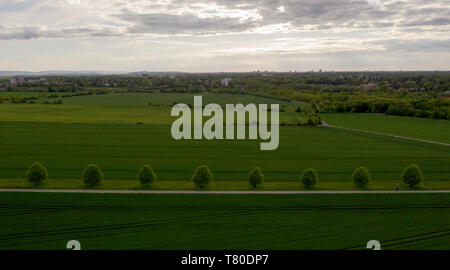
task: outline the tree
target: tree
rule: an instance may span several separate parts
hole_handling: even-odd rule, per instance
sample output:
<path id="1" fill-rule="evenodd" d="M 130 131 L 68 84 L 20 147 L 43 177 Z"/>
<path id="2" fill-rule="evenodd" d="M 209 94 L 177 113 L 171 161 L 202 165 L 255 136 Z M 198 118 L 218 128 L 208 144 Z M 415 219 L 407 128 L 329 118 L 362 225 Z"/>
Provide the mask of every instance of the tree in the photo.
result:
<path id="1" fill-rule="evenodd" d="M 144 165 L 140 170 L 138 173 L 138 180 L 139 180 L 141 184 L 145 185 L 153 183 L 156 181 L 156 175 L 151 166 L 149 165 Z"/>
<path id="2" fill-rule="evenodd" d="M 301 177 L 300 175 L 300 180 L 304 186 L 305 185 L 308 189 L 309 188 L 317 184 L 318 180 L 318 175 L 316 171 L 312 168 L 309 168 L 302 172 Z"/>
<path id="3" fill-rule="evenodd" d="M 404 183 L 409 186 L 412 187 L 416 186 L 423 181 L 424 177 L 422 172 L 419 166 L 415 164 L 411 164 L 403 170 L 402 175 L 401 173 L 401 178 Z"/>
<path id="4" fill-rule="evenodd" d="M 27 180 L 31 183 L 37 185 L 41 183 L 48 178 L 48 174 L 47 170 L 43 165 L 38 162 L 34 162 L 29 168 L 26 175 Z"/>
<path id="5" fill-rule="evenodd" d="M 248 177 L 249 181 L 249 184 L 255 188 L 258 186 L 256 185 L 261 185 L 264 181 L 264 176 L 262 173 L 261 169 L 258 167 L 254 167 L 249 173 Z"/>
<path id="6" fill-rule="evenodd" d="M 202 188 L 208 185 L 213 179 L 213 175 L 209 168 L 205 165 L 200 165 L 202 166 L 197 167 L 194 172 L 191 178 L 191 181 L 198 187 Z"/>
<path id="7" fill-rule="evenodd" d="M 98 185 L 104 178 L 104 176 L 100 168 L 97 164 L 91 164 L 86 167 L 86 168 L 83 175 L 84 182 L 89 185 L 94 186 Z"/>
<path id="8" fill-rule="evenodd" d="M 367 187 L 368 184 L 371 180 L 372 179 L 370 173 L 366 167 L 360 167 L 356 169 L 355 170 L 352 175 L 352 179 L 356 186 L 362 188 Z"/>

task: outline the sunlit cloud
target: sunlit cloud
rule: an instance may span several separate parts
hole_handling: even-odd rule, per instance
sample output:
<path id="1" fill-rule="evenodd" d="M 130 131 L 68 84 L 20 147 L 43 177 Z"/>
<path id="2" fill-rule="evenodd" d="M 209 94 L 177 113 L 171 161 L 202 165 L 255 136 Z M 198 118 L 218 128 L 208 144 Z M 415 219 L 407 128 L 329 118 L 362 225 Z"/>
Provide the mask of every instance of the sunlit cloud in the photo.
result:
<path id="1" fill-rule="evenodd" d="M 1 0 L 0 5 L 0 69 L 9 69 L 11 65 L 27 67 L 37 66 L 42 55 L 56 55 L 59 51 L 66 52 L 65 59 L 57 60 L 94 66 L 93 61 L 106 68 L 147 69 L 157 62 L 161 67 L 176 66 L 186 67 L 195 62 L 200 70 L 210 70 L 212 58 L 216 62 L 214 66 L 224 70 L 253 67 L 259 65 L 273 65 L 283 69 L 287 63 L 300 68 L 306 65 L 333 65 L 337 68 L 342 67 L 341 56 L 345 54 L 349 63 L 359 63 L 355 66 L 377 66 L 382 63 L 403 69 L 419 66 L 429 70 L 435 66 L 449 69 L 449 48 L 446 43 L 450 38 L 450 4 L 448 0 L 429 1 L 425 0 L 342 0 L 338 1 L 320 0 L 221 0 Z M 430 58 L 427 62 L 411 66 L 411 61 L 422 62 L 426 55 Z M 151 64 L 138 60 L 140 58 L 159 60 Z M 381 54 L 383 60 L 378 64 L 370 62 Z M 21 55 L 9 61 L 9 55 Z M 293 58 L 299 61 L 309 59 L 301 64 L 294 62 Z M 54 67 L 60 67 L 62 62 L 54 63 Z M 285 59 L 286 55 L 290 55 L 292 59 Z M 392 57 L 391 63 L 387 55 Z"/>

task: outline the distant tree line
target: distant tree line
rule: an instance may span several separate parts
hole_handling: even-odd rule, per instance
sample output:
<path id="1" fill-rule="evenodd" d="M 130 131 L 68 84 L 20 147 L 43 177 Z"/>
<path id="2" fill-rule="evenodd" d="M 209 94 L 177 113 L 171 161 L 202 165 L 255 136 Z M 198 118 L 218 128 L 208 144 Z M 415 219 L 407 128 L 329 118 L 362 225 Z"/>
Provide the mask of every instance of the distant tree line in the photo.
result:
<path id="1" fill-rule="evenodd" d="M 309 103 L 315 110 L 311 113 L 336 112 L 383 113 L 394 115 L 441 119 L 450 119 L 450 72 L 307 72 L 299 73 L 295 72 L 283 73 L 261 72 L 249 73 L 206 73 L 191 74 L 186 73 L 162 74 L 140 73 L 124 75 L 70 76 L 47 76 L 43 82 L 33 79 L 25 78 L 26 83 L 11 90 L 18 90 L 56 92 L 65 92 L 62 98 L 83 95 L 130 92 L 187 93 L 217 93 L 246 94 L 277 99 L 285 101 L 293 101 Z M 34 103 L 19 97 L 8 98 L 2 97 L 0 103 Z M 223 85 L 223 78 L 230 78 L 229 83 Z"/>

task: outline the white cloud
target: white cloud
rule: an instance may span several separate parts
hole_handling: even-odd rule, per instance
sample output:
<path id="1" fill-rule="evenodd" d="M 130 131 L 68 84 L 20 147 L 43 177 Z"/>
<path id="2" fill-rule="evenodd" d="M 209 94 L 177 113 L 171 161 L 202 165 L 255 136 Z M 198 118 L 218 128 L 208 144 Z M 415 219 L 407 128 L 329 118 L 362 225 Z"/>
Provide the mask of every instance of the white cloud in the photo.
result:
<path id="1" fill-rule="evenodd" d="M 367 2 L 371 5 L 381 5 L 381 0 L 367 0 Z"/>
<path id="2" fill-rule="evenodd" d="M 65 0 L 70 4 L 77 5 L 81 4 L 81 0 Z"/>
<path id="3" fill-rule="evenodd" d="M 341 0 L 337 1 L 321 0 L 125 0 L 1 0 L 0 5 L 0 45 L 3 69 L 8 69 L 8 62 L 3 61 L 4 56 L 16 53 L 22 56 L 28 43 L 30 54 L 33 50 L 31 44 L 52 43 L 67 47 L 70 42 L 76 45 L 70 51 L 79 58 L 71 60 L 80 64 L 85 56 L 86 63 L 105 58 L 132 67 L 132 62 L 144 55 L 175 65 L 175 56 L 189 63 L 191 58 L 223 60 L 223 69 L 229 69 L 233 59 L 235 66 L 246 67 L 245 62 L 273 65 L 279 60 L 294 64 L 285 58 L 287 54 L 299 60 L 307 57 L 309 63 L 315 59 L 320 63 L 341 63 L 341 61 L 327 61 L 325 55 L 334 59 L 344 54 L 355 58 L 376 59 L 375 54 L 393 55 L 392 65 L 400 67 L 404 63 L 419 59 L 423 60 L 422 55 L 440 55 L 421 66 L 431 66 L 435 63 L 442 63 L 442 59 L 448 59 L 450 48 L 446 45 L 450 38 L 450 0 L 429 1 L 425 0 Z M 115 47 L 106 46 L 112 51 L 99 49 L 106 40 Z M 349 62 L 365 62 L 360 65 L 371 67 L 371 63 L 349 58 Z M 44 46 L 36 54 L 44 52 L 50 55 L 55 54 Z M 25 68 L 33 55 L 22 61 Z M 408 55 L 408 60 L 398 61 L 404 53 Z M 8 47 L 12 43 L 25 46 Z M 202 66 L 211 66 L 205 59 Z M 186 66 L 177 62 L 177 66 Z M 277 63 L 281 68 L 285 64 Z M 121 53 L 119 57 L 113 53 Z"/>

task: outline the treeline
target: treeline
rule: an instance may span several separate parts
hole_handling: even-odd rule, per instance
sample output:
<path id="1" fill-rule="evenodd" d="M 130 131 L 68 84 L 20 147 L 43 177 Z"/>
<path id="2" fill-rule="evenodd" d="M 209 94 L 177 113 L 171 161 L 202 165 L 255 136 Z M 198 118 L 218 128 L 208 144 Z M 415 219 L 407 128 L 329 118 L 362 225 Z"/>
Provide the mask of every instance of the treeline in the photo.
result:
<path id="1" fill-rule="evenodd" d="M 424 181 L 424 176 L 419 166 L 415 164 L 411 164 L 402 171 L 401 178 L 404 185 L 411 187 L 415 187 Z M 190 180 L 197 188 L 205 188 L 213 181 L 214 177 L 209 167 L 205 165 L 201 165 L 195 169 Z M 48 170 L 40 163 L 35 161 L 29 168 L 26 174 L 28 182 L 35 185 L 39 185 L 48 179 Z M 90 164 L 85 169 L 83 173 L 82 178 L 85 184 L 91 186 L 97 186 L 103 181 L 104 175 L 100 167 L 96 164 Z M 361 188 L 370 188 L 372 180 L 369 170 L 365 167 L 359 167 L 354 170 L 351 178 L 356 187 Z M 156 174 L 150 165 L 146 164 L 137 172 L 137 179 L 142 185 L 147 186 L 154 184 L 157 180 Z M 319 180 L 318 174 L 314 168 L 308 168 L 300 173 L 299 182 L 307 188 L 311 188 L 318 184 Z M 259 167 L 254 167 L 248 174 L 248 182 L 250 186 L 254 188 L 261 187 L 264 183 L 264 175 Z"/>
<path id="2" fill-rule="evenodd" d="M 42 96 L 33 96 L 29 97 L 23 96 L 11 96 L 7 97 L 3 96 L 0 96 L 0 104 L 6 103 L 13 104 L 34 104 L 38 103 L 47 104 L 63 104 L 62 98 L 57 95 L 52 95 L 44 96 L 46 95 Z"/>
<path id="3" fill-rule="evenodd" d="M 266 72 L 252 72 L 250 73 L 203 73 L 145 74 L 78 76 L 48 76 L 41 80 L 31 77 L 25 77 L 25 83 L 17 87 L 25 89 L 35 89 L 46 90 L 50 92 L 75 92 L 92 88 L 125 88 L 130 91 L 147 90 L 156 90 L 178 92 L 188 92 L 211 91 L 225 88 L 231 91 L 238 91 L 255 92 L 271 90 L 296 90 L 304 90 L 334 92 L 351 91 L 356 91 L 375 88 L 379 90 L 404 91 L 435 91 L 444 92 L 450 90 L 450 72 L 444 72 L 288 72 L 284 73 Z M 221 80 L 229 77 L 231 81 L 224 85 Z"/>
<path id="4" fill-rule="evenodd" d="M 347 100 L 325 100 L 313 103 L 318 112 L 334 112 L 373 113 L 381 113 L 391 115 L 417 117 L 422 118 L 445 119 L 450 120 L 450 99 L 437 99 L 431 98 L 427 99 L 421 98 L 414 98 L 410 99 L 406 98 L 401 99 L 395 98 L 381 98 L 355 97 Z"/>

